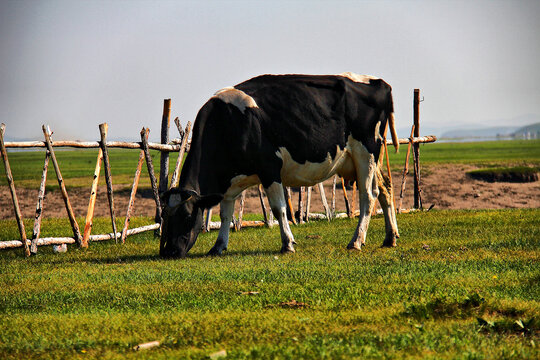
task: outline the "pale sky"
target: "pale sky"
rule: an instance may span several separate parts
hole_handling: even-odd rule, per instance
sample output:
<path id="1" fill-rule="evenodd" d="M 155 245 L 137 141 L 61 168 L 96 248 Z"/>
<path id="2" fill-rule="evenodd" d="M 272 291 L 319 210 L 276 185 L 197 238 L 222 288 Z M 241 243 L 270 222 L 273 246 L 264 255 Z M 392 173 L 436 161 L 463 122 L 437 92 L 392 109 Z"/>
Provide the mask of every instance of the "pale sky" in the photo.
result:
<path id="1" fill-rule="evenodd" d="M 6 123 L 8 138 L 42 139 L 41 124 L 50 124 L 56 139 L 99 140 L 98 123 L 109 122 L 109 137 L 138 140 L 141 127 L 150 127 L 153 141 L 159 138 L 163 99 L 172 98 L 172 116 L 179 116 L 183 124 L 194 119 L 198 110 L 215 91 L 265 73 L 337 74 L 347 71 L 381 77 L 392 85 L 399 136 L 406 137 L 412 121 L 412 96 L 414 88 L 419 88 L 425 100 L 421 105 L 421 126 L 424 134 L 459 125 L 520 125 L 520 116 L 540 116 L 540 1 L 162 1 L 20 1 L 0 1 L 0 122 Z M 172 123 L 171 135 L 178 135 Z"/>

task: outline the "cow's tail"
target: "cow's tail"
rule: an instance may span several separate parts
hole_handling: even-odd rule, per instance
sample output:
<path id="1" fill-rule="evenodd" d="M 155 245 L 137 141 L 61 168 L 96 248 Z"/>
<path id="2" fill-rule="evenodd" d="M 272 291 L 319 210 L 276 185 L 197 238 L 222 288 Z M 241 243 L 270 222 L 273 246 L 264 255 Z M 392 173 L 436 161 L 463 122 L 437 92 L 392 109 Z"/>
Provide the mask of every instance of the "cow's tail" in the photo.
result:
<path id="1" fill-rule="evenodd" d="M 395 122 L 394 115 L 393 111 L 389 113 L 388 120 L 388 125 L 390 129 L 392 139 L 394 147 L 395 147 L 395 151 L 398 152 L 399 146 L 399 140 L 395 127 Z"/>

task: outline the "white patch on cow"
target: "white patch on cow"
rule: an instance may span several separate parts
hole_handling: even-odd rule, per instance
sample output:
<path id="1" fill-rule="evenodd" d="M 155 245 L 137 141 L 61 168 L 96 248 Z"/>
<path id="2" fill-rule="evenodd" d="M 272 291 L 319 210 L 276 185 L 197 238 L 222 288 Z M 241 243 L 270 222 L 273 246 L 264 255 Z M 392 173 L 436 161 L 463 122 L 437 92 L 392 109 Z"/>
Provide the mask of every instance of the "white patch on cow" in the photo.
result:
<path id="1" fill-rule="evenodd" d="M 181 203 L 182 199 L 180 194 L 171 194 L 168 201 L 168 206 L 172 208 L 173 207 L 175 207 Z"/>
<path id="2" fill-rule="evenodd" d="M 228 87 L 218 91 L 214 94 L 214 98 L 218 98 L 224 102 L 236 106 L 243 114 L 246 108 L 258 108 L 257 104 L 253 98 L 242 91 L 234 88 L 235 87 Z"/>
<path id="3" fill-rule="evenodd" d="M 369 84 L 371 79 L 372 80 L 376 80 L 380 78 L 378 78 L 370 75 L 361 75 L 350 72 L 345 72 L 338 75 L 344 77 L 345 77 L 355 82 Z"/>
<path id="4" fill-rule="evenodd" d="M 224 195 L 224 200 L 233 200 L 237 198 L 241 193 L 244 190 L 251 186 L 256 185 L 260 183 L 260 178 L 256 175 L 249 175 L 251 176 L 243 175 L 239 175 L 231 179 L 231 185 L 227 190 Z"/>
<path id="5" fill-rule="evenodd" d="M 286 148 L 280 147 L 276 154 L 284 162 L 281 170 L 281 178 L 285 186 L 312 186 L 327 179 L 337 173 L 338 174 L 349 179 L 354 177 L 354 166 L 351 160 L 348 148 L 341 149 L 336 145 L 337 148 L 335 158 L 328 153 L 326 159 L 320 163 L 315 163 L 307 161 L 303 164 L 296 162 Z"/>

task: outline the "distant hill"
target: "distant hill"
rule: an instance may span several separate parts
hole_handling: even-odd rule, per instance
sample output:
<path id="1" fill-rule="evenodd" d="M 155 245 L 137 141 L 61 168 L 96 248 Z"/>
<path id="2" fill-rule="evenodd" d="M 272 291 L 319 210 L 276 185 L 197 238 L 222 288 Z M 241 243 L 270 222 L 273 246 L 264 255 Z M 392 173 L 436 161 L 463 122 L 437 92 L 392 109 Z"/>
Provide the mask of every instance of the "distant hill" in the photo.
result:
<path id="1" fill-rule="evenodd" d="M 521 128 L 517 126 L 500 126 L 498 127 L 490 127 L 470 129 L 464 130 L 465 129 L 454 130 L 445 132 L 440 136 L 443 138 L 464 138 L 489 137 L 506 136 L 510 136 Z"/>
<path id="2" fill-rule="evenodd" d="M 540 138 L 540 122 L 522 127 L 518 129 L 512 133 L 512 136 L 518 138 Z"/>

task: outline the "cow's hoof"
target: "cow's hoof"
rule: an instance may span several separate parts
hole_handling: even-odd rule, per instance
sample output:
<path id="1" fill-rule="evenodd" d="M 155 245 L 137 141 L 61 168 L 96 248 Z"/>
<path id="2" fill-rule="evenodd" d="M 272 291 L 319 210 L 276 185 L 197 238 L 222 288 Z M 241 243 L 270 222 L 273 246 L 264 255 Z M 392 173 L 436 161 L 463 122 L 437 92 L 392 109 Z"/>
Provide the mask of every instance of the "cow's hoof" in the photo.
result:
<path id="1" fill-rule="evenodd" d="M 225 249 L 218 249 L 214 247 L 207 253 L 207 256 L 218 256 L 222 255 L 223 250 L 227 250 Z"/>
<path id="2" fill-rule="evenodd" d="M 287 246 L 289 247 L 282 247 L 280 252 L 283 254 L 290 253 L 294 253 L 296 252 L 294 248 L 291 246 Z"/>
<path id="3" fill-rule="evenodd" d="M 396 236 L 394 235 L 390 235 L 392 236 L 386 236 L 386 237 L 382 245 L 382 247 L 395 247 L 397 246 L 396 241 Z"/>
<path id="4" fill-rule="evenodd" d="M 361 250 L 361 246 L 356 244 L 349 244 L 347 247 L 348 250 L 355 251 L 359 251 Z"/>

